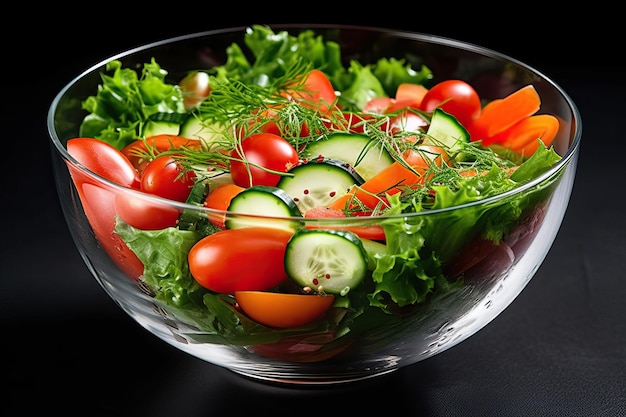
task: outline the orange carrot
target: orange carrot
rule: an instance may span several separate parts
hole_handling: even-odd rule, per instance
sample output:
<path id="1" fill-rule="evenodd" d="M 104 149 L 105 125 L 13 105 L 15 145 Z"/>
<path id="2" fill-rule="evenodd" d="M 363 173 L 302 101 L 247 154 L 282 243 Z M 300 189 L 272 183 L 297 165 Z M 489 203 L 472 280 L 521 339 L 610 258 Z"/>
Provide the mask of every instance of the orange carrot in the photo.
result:
<path id="1" fill-rule="evenodd" d="M 204 206 L 211 209 L 226 211 L 233 197 L 245 189 L 233 183 L 224 183 L 211 190 L 205 199 Z M 224 227 L 225 217 L 224 215 L 210 214 L 209 219 L 213 224 L 219 227 Z"/>
<path id="2" fill-rule="evenodd" d="M 421 84 L 407 83 L 400 83 L 397 89 L 395 96 L 396 100 L 400 100 L 411 99 L 418 102 L 418 105 L 429 90 Z"/>
<path id="3" fill-rule="evenodd" d="M 331 202 L 326 206 L 328 209 L 339 210 L 343 210 L 350 207 L 350 202 L 355 196 L 356 186 L 353 186 L 347 193 L 337 198 Z"/>
<path id="4" fill-rule="evenodd" d="M 541 103 L 540 97 L 533 85 L 527 85 L 501 99 L 494 100 L 483 108 L 481 114 L 468 128 L 473 140 L 482 140 L 482 144 L 486 146 L 493 142 L 492 138 L 522 120 L 534 114 L 539 110 Z"/>
<path id="5" fill-rule="evenodd" d="M 559 121 L 555 116 L 547 114 L 529 116 L 502 132 L 496 135 L 492 139 L 492 143 L 496 143 L 506 148 L 508 148 L 520 154 L 528 156 L 535 152 L 539 145 L 538 139 L 541 139 L 547 147 L 551 144 L 559 129 Z"/>
<path id="6" fill-rule="evenodd" d="M 385 233 L 383 227 L 376 224 L 361 226 L 354 226 L 350 227 L 334 225 L 320 225 L 308 224 L 306 228 L 313 229 L 329 229 L 346 230 L 351 231 L 362 238 L 373 240 L 384 241 L 385 239 Z M 343 207 L 339 208 L 319 207 L 310 209 L 304 214 L 304 218 L 346 218 L 347 215 Z"/>
<path id="7" fill-rule="evenodd" d="M 419 179 L 419 175 L 406 167 L 399 162 L 395 161 L 376 175 L 363 183 L 356 190 L 355 195 L 363 204 L 373 210 L 380 202 L 386 200 L 381 200 L 383 194 L 386 193 L 392 195 L 401 191 L 401 186 L 417 183 Z"/>
<path id="8" fill-rule="evenodd" d="M 401 109 L 410 107 L 415 108 L 419 108 L 420 105 L 423 98 L 428 91 L 428 89 L 422 85 L 410 83 L 402 83 L 397 88 L 395 97 L 392 101 L 392 103 L 386 110 L 387 114 Z"/>
<path id="9" fill-rule="evenodd" d="M 419 147 L 418 150 L 411 150 L 405 151 L 403 155 L 404 163 L 396 161 L 362 184 L 356 189 L 355 196 L 366 206 L 373 209 L 382 201 L 385 201 L 382 196 L 386 193 L 392 195 L 402 191 L 403 187 L 410 186 L 424 181 L 423 175 L 433 163 L 440 165 L 442 161 L 446 161 L 450 160 L 446 153 L 441 147 L 424 145 Z M 405 164 L 408 165 L 414 169 L 409 169 Z"/>

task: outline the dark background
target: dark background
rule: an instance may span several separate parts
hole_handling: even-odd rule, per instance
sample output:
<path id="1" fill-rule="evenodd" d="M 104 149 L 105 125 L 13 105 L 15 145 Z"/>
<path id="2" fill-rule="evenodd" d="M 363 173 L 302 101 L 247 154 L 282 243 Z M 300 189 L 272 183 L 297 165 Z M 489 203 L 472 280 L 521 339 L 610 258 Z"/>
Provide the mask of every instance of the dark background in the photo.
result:
<path id="1" fill-rule="evenodd" d="M 355 10 L 337 11 L 335 5 L 301 4 L 309 18 L 278 18 L 279 4 L 264 4 L 246 14 L 249 18 L 216 12 L 215 2 L 205 5 L 171 5 L 154 15 L 132 12 L 124 4 L 89 6 L 96 12 L 40 11 L 46 23 L 32 23 L 26 10 L 12 17 L 20 30 L 5 33 L 3 49 L 5 153 L 2 162 L 5 178 L 1 183 L 4 206 L 0 260 L 0 323 L 2 331 L 3 372 L 2 409 L 10 411 L 4 415 L 21 415 L 37 411 L 88 416 L 185 416 L 238 414 L 250 409 L 259 415 L 296 415 L 303 412 L 330 415 L 493 416 L 626 416 L 626 224 L 623 205 L 626 138 L 621 33 L 614 12 L 557 10 L 551 15 L 535 5 L 521 12 L 491 12 L 488 17 L 477 17 L 477 10 L 457 11 L 440 3 L 423 9 L 365 10 L 366 18 L 356 18 Z M 571 96 L 582 114 L 583 142 L 576 181 L 569 208 L 556 241 L 535 277 L 513 304 L 483 330 L 448 351 L 379 379 L 353 385 L 306 389 L 265 385 L 245 379 L 184 354 L 147 333 L 110 300 L 89 273 L 72 242 L 60 210 L 53 181 L 45 122 L 47 109 L 56 93 L 76 75 L 113 54 L 172 36 L 225 27 L 282 22 L 317 22 L 387 27 L 441 35 L 495 49 L 527 63 L 553 79 Z M 223 6 L 245 10 L 241 4 Z"/>

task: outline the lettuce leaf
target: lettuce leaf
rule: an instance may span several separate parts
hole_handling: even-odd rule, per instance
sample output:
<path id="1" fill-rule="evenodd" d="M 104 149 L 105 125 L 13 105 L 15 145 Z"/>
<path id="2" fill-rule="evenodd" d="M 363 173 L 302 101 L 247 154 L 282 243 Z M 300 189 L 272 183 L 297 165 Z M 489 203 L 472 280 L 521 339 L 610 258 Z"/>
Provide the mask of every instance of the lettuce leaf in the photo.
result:
<path id="1" fill-rule="evenodd" d="M 128 68 L 122 68 L 121 62 L 117 60 L 110 61 L 106 66 L 106 71 L 100 74 L 102 83 L 99 87 L 96 95 L 88 97 L 82 104 L 82 108 L 88 112 L 79 129 L 79 135 L 83 137 L 93 137 L 104 141 L 120 149 L 135 140 L 140 138 L 144 124 L 152 117 L 158 114 L 169 113 L 176 113 L 185 114 L 182 92 L 177 85 L 168 83 L 164 80 L 168 72 L 163 69 L 152 59 L 150 63 L 144 64 L 140 77 L 135 70 Z M 108 76 L 107 72 L 113 73 Z"/>

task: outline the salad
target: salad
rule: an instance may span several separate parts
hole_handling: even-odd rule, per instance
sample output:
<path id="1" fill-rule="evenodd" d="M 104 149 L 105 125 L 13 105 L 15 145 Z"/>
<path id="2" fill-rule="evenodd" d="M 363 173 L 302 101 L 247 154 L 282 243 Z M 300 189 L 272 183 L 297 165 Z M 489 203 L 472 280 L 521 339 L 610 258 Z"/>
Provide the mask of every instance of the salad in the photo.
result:
<path id="1" fill-rule="evenodd" d="M 81 104 L 86 112 L 77 137 L 67 140 L 68 153 L 87 169 L 123 187 L 160 198 L 138 199 L 135 193 L 119 193 L 111 200 L 85 186 L 95 181 L 70 164 L 70 170 L 88 218 L 101 244 L 120 268 L 157 302 L 189 327 L 188 337 L 196 342 L 244 346 L 263 355 L 297 361 L 325 360 L 349 349 L 351 342 L 378 328 L 401 325 L 438 297 L 468 284 L 469 272 L 498 248 L 519 241 L 530 222 L 540 222 L 542 209 L 557 178 L 497 203 L 467 205 L 512 190 L 546 172 L 561 158 L 550 146 L 560 127 L 557 117 L 540 113 L 541 99 L 531 84 L 486 104 L 469 83 L 456 79 L 433 83 L 434 75 L 429 68 L 389 56 L 369 65 L 353 61 L 344 66 L 339 45 L 307 31 L 294 35 L 257 24 L 246 31 L 244 44 L 231 44 L 224 65 L 197 69 L 175 78 L 153 58 L 139 70 L 123 67 L 119 60 L 110 61 L 101 75 L 102 85 Z M 305 341 L 308 348 L 294 352 L 284 347 Z"/>

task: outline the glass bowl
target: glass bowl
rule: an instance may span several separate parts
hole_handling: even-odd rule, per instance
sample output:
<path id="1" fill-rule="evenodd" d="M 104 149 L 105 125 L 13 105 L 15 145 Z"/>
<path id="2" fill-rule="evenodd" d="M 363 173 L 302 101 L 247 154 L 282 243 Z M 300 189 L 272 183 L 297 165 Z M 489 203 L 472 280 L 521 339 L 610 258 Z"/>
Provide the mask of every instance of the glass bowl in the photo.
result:
<path id="1" fill-rule="evenodd" d="M 376 377 L 429 358 L 467 339 L 492 321 L 521 293 L 546 257 L 564 217 L 574 182 L 581 132 L 581 120 L 576 106 L 562 89 L 539 71 L 506 55 L 476 45 L 425 34 L 367 27 L 318 25 L 276 25 L 271 30 L 293 36 L 309 30 L 340 47 L 340 63 L 347 69 L 355 59 L 364 67 L 386 57 L 403 62 L 418 73 L 426 67 L 431 74 L 423 84 L 429 88 L 446 79 L 464 80 L 474 87 L 484 106 L 531 84 L 541 99 L 540 113 L 551 114 L 559 120 L 559 129 L 550 145 L 559 158 L 547 168 L 510 189 L 449 207 L 424 207 L 369 216 L 324 217 L 264 212 L 266 200 L 253 198 L 238 209 L 206 208 L 203 203 L 183 202 L 147 194 L 68 153 L 67 141 L 82 135 L 81 125 L 87 114 L 83 102 L 97 94 L 110 61 L 140 72 L 153 58 L 167 73 L 164 80 L 177 85 L 189 72 L 234 63 L 226 52 L 235 44 L 246 52 L 244 27 L 191 34 L 139 47 L 101 61 L 69 82 L 52 101 L 47 120 L 59 198 L 70 232 L 86 265 L 107 294 L 136 322 L 163 341 L 197 358 L 254 379 L 290 384 L 336 384 Z M 153 210 L 140 219 L 155 219 L 169 212 L 177 221 L 146 233 L 121 214 L 130 207 Z M 226 282 L 225 286 L 206 288 L 193 279 L 192 269 L 204 269 L 210 280 Z M 249 231 L 229 234 L 219 245 L 197 245 L 203 239 L 220 233 L 223 228 Z M 312 268 L 330 268 L 345 281 L 322 281 L 326 270 L 312 277 Z M 310 234 L 291 239 L 300 229 L 323 231 L 321 235 Z M 204 259 L 191 262 L 191 252 L 202 246 Z M 262 298 L 266 293 L 286 292 L 294 297 Z M 329 298 L 333 299 L 323 308 L 309 301 Z M 95 150 L 94 159 L 106 164 L 107 157 Z M 500 156 L 507 153 L 496 146 L 489 148 Z M 349 281 L 360 275 L 358 283 Z"/>

